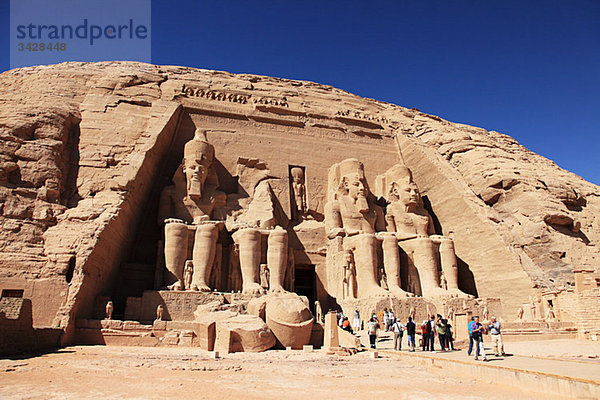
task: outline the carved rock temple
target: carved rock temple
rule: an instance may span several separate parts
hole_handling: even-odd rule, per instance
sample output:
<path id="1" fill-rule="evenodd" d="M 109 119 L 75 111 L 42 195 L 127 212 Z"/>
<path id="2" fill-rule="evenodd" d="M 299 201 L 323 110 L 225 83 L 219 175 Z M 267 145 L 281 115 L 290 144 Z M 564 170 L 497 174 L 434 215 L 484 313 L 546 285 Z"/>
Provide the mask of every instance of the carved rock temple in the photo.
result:
<path id="1" fill-rule="evenodd" d="M 388 308 L 404 321 L 410 314 L 417 322 L 439 313 L 453 322 L 458 337 L 465 337 L 467 321 L 474 315 L 500 317 L 507 335 L 597 336 L 600 311 L 600 188 L 565 170 L 500 133 L 451 122 L 407 108 L 360 97 L 332 87 L 311 82 L 128 62 L 100 63 L 70 63 L 13 70 L 0 74 L 3 101 L 0 105 L 0 331 L 11 338 L 13 351 L 35 348 L 35 343 L 74 344 L 180 345 L 222 351 L 262 351 L 275 347 L 322 346 L 325 325 L 319 316 L 332 309 L 350 317 L 358 309 L 363 320 Z M 355 347 L 354 339 L 341 332 L 335 346 Z"/>

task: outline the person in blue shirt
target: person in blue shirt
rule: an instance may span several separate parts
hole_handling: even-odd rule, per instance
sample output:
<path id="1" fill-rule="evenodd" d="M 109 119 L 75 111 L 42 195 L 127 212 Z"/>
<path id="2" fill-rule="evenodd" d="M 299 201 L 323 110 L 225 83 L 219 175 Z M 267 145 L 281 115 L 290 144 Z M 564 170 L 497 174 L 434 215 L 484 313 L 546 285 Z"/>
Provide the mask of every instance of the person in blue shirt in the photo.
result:
<path id="1" fill-rule="evenodd" d="M 471 320 L 468 325 L 469 339 L 469 347 L 467 352 L 468 356 L 470 356 L 472 352 L 473 347 L 473 343 L 472 330 L 474 323 L 474 317 L 471 317 Z"/>

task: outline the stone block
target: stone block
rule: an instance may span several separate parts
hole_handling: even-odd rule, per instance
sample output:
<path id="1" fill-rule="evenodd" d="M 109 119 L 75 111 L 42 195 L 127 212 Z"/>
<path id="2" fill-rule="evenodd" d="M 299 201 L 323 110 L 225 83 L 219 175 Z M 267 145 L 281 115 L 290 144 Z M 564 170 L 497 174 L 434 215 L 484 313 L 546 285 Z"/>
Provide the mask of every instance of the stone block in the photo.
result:
<path id="1" fill-rule="evenodd" d="M 226 327 L 221 326 L 217 326 L 216 331 L 216 336 L 214 346 L 214 351 L 224 354 L 228 354 L 233 352 L 232 339 L 232 332 Z"/>
<path id="2" fill-rule="evenodd" d="M 304 345 L 302 349 L 303 349 L 303 352 L 308 353 L 310 353 L 314 351 L 314 349 L 312 345 Z"/>

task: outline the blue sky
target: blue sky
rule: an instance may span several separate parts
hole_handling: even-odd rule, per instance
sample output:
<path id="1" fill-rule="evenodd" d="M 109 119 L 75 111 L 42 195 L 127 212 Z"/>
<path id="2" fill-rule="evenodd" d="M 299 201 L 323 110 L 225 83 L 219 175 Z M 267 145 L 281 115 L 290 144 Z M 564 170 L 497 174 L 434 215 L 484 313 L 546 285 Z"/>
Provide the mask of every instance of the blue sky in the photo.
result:
<path id="1" fill-rule="evenodd" d="M 156 1 L 152 2 L 152 63 L 180 65 L 314 81 L 335 86 L 359 95 L 418 109 L 446 119 L 502 132 L 515 138 L 523 145 L 592 182 L 600 185 L 600 1 L 589 0 L 559 1 L 337 1 Z M 9 69 L 8 0 L 0 0 L 0 71 Z"/>

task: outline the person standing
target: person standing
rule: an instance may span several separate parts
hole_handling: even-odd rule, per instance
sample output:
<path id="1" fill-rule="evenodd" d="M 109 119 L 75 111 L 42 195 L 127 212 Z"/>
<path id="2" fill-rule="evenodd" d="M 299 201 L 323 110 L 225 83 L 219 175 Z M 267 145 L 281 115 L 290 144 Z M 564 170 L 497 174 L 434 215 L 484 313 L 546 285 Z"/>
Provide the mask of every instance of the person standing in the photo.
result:
<path id="1" fill-rule="evenodd" d="M 441 348 L 442 351 L 446 351 L 446 340 L 447 326 L 444 319 L 439 319 L 437 325 L 437 331 L 440 344 Z"/>
<path id="2" fill-rule="evenodd" d="M 423 320 L 423 322 L 421 326 L 422 342 L 422 351 L 428 351 L 429 349 L 429 342 L 427 334 L 427 327 L 429 323 L 429 321 L 427 320 Z"/>
<path id="3" fill-rule="evenodd" d="M 474 317 L 471 317 L 471 319 L 468 325 L 469 339 L 469 345 L 467 353 L 469 357 L 471 355 L 473 347 L 473 341 L 472 330 L 474 322 Z"/>
<path id="4" fill-rule="evenodd" d="M 394 335 L 394 349 L 398 351 L 402 350 L 401 349 L 401 344 L 405 327 L 403 324 L 401 324 L 399 320 L 395 320 L 391 325 L 391 329 Z"/>
<path id="5" fill-rule="evenodd" d="M 355 310 L 353 316 L 353 327 L 355 332 L 361 331 L 360 330 L 361 327 L 360 314 L 358 310 Z"/>
<path id="6" fill-rule="evenodd" d="M 411 349 L 410 351 L 414 352 L 415 350 L 415 335 L 416 325 L 413 321 L 412 317 L 409 316 L 406 326 L 408 345 Z"/>
<path id="7" fill-rule="evenodd" d="M 371 318 L 368 323 L 368 336 L 369 334 L 370 347 L 375 350 L 376 346 L 377 331 L 380 327 L 379 324 L 376 320 L 375 318 L 371 317 Z"/>
<path id="8" fill-rule="evenodd" d="M 487 361 L 483 342 L 483 338 L 484 328 L 479 322 L 479 318 L 477 315 L 474 319 L 474 323 L 472 326 L 472 335 L 475 346 L 475 355 L 474 360 L 478 360 L 480 353 L 483 361 Z"/>
<path id="9" fill-rule="evenodd" d="M 452 326 L 446 319 L 446 347 L 449 351 L 450 348 L 453 352 L 455 350 L 453 344 L 453 339 Z"/>
<path id="10" fill-rule="evenodd" d="M 496 356 L 501 356 L 499 355 L 505 356 L 502 338 L 501 330 L 501 326 L 500 322 L 496 320 L 494 316 L 491 317 L 491 323 L 487 326 L 490 331 L 492 340 L 492 349 L 495 353 Z"/>
<path id="11" fill-rule="evenodd" d="M 435 316 L 431 314 L 431 317 L 427 324 L 427 339 L 429 343 L 428 347 L 430 352 L 435 352 L 434 347 L 435 333 L 436 325 Z"/>

